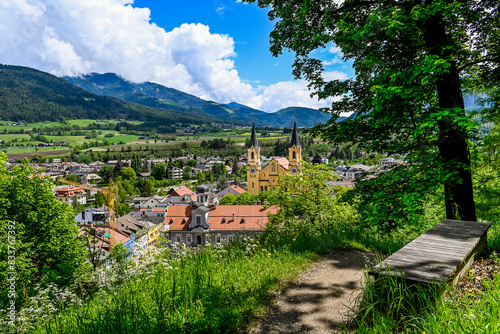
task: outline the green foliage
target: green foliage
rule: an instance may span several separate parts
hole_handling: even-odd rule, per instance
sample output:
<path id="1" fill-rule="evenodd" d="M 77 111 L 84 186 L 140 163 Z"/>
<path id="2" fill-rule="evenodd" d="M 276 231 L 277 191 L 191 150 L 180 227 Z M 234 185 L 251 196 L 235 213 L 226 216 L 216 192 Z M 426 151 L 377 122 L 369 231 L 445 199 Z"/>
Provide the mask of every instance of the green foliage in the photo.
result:
<path id="1" fill-rule="evenodd" d="M 223 176 L 223 175 L 227 177 L 228 175 L 228 170 L 227 172 L 226 167 L 224 164 L 215 162 L 212 166 L 212 168 L 211 170 L 213 174 L 213 176 L 215 180 L 219 180 L 220 177 Z"/>
<path id="2" fill-rule="evenodd" d="M 439 156 L 444 164 L 433 165 L 435 173 L 446 176 L 438 182 L 445 185 L 445 204 L 448 218 L 476 219 L 473 200 L 468 143 L 474 124 L 465 114 L 462 91 L 497 87 L 500 80 L 497 73 L 500 63 L 497 56 L 499 52 L 497 1 L 467 2 L 456 1 L 398 2 L 331 1 L 273 0 L 258 0 L 259 7 L 270 7 L 269 18 L 276 21 L 271 37 L 271 52 L 276 56 L 289 49 L 296 54 L 293 73 L 297 78 L 304 77 L 319 98 L 338 97 L 329 110 L 333 117 L 324 125 L 318 126 L 315 131 L 325 139 L 340 144 L 348 143 L 357 144 L 360 150 L 370 153 L 409 154 L 422 157 Z M 331 47 L 332 42 L 341 49 L 344 60 L 352 60 L 356 78 L 327 81 L 324 75 L 324 63 L 315 57 L 321 53 L 315 51 Z M 342 122 L 337 122 L 344 113 L 354 114 Z"/>
<path id="3" fill-rule="evenodd" d="M 0 302 L 3 309 L 7 301 L 8 284 L 6 280 L 10 276 L 9 272 L 16 272 L 15 285 L 17 295 L 32 294 L 35 284 L 39 282 L 44 285 L 51 283 L 62 285 L 70 284 L 85 260 L 85 252 L 82 244 L 78 238 L 78 229 L 75 223 L 73 210 L 67 205 L 56 200 L 51 191 L 51 183 L 46 179 L 36 176 L 36 171 L 25 163 L 15 167 L 8 174 L 5 167 L 6 158 L 4 154 L 0 158 L 0 262 Z M 15 264 L 10 266 L 8 262 L 8 255 L 15 255 Z M 6 231 L 14 231 L 8 235 Z M 16 307 L 21 306 L 20 301 Z"/>
<path id="4" fill-rule="evenodd" d="M 155 179 L 151 177 L 145 180 L 144 180 L 140 186 L 140 193 L 142 197 L 146 197 L 151 196 L 155 194 Z"/>
<path id="5" fill-rule="evenodd" d="M 66 178 L 66 180 L 75 182 L 80 183 L 81 183 L 81 177 L 75 174 L 68 174 Z"/>
<path id="6" fill-rule="evenodd" d="M 185 166 L 183 169 L 182 177 L 184 180 L 188 180 L 191 179 L 191 170 L 192 170 L 190 166 Z"/>
<path id="7" fill-rule="evenodd" d="M 167 164 L 165 163 L 160 163 L 162 162 L 155 164 L 151 173 L 151 177 L 152 176 L 157 180 L 161 180 L 167 177 Z"/>
<path id="8" fill-rule="evenodd" d="M 219 202 L 219 205 L 233 205 L 238 197 L 233 194 L 227 194 L 222 197 Z"/>
<path id="9" fill-rule="evenodd" d="M 196 167 L 198 163 L 196 159 L 192 159 L 188 160 L 186 164 L 187 166 L 195 168 Z"/>

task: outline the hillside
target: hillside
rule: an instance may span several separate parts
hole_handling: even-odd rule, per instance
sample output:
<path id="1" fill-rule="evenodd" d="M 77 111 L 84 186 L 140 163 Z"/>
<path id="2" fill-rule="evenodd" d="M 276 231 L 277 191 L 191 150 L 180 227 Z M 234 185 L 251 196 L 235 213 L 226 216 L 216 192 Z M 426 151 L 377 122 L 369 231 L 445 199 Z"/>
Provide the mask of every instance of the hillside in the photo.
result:
<path id="1" fill-rule="evenodd" d="M 208 123 L 220 120 L 210 116 L 193 113 L 188 109 L 181 113 L 171 108 L 157 109 L 140 104 L 126 102 L 116 98 L 94 94 L 71 84 L 65 80 L 44 72 L 25 67 L 4 65 L 0 65 L 0 119 L 4 120 L 34 122 L 41 121 L 56 121 L 62 119 L 78 119 L 82 118 L 97 119 L 108 119 L 123 118 L 133 120 L 139 120 L 158 125 L 164 125 L 182 122 L 199 124 Z"/>
<path id="2" fill-rule="evenodd" d="M 283 109 L 273 113 L 269 113 L 234 102 L 226 105 L 204 100 L 195 96 L 151 82 L 139 83 L 132 83 L 113 73 L 98 74 L 94 73 L 78 77 L 64 77 L 64 79 L 71 83 L 96 94 L 111 96 L 130 102 L 138 103 L 156 108 L 163 108 L 183 112 L 188 111 L 202 115 L 207 115 L 228 120 L 236 120 L 251 124 L 255 115 L 257 126 L 265 126 L 288 127 L 293 125 L 293 118 L 296 114 L 298 125 L 310 127 L 317 123 L 323 123 L 330 119 L 328 115 L 317 110 L 308 108 L 294 107 Z"/>
<path id="3" fill-rule="evenodd" d="M 137 83 L 133 83 L 126 80 L 113 73 L 108 73 L 102 74 L 92 73 L 92 74 L 76 77 L 63 77 L 69 82 L 96 94 L 110 96 L 152 107 L 173 110 L 180 112 L 191 112 L 203 115 L 207 115 L 228 120 L 237 120 L 245 122 L 248 124 L 252 121 L 252 116 L 245 113 L 241 113 L 232 109 L 225 105 L 211 101 L 207 101 L 186 93 L 151 82 Z M 263 110 L 255 112 L 264 114 Z"/>

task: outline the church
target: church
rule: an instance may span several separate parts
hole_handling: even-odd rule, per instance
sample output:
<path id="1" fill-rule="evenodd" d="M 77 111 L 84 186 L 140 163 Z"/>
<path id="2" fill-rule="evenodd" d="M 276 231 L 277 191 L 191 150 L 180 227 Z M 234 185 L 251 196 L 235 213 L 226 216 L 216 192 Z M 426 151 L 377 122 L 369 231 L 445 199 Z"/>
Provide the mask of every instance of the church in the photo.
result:
<path id="1" fill-rule="evenodd" d="M 247 191 L 253 195 L 261 193 L 259 192 L 275 189 L 278 185 L 278 179 L 280 175 L 289 174 L 297 174 L 301 168 L 301 147 L 296 124 L 295 120 L 291 140 L 289 146 L 289 158 L 275 158 L 263 165 L 260 158 L 260 147 L 258 143 L 256 131 L 255 127 L 255 123 L 253 124 L 250 142 L 248 146 L 247 183 Z"/>

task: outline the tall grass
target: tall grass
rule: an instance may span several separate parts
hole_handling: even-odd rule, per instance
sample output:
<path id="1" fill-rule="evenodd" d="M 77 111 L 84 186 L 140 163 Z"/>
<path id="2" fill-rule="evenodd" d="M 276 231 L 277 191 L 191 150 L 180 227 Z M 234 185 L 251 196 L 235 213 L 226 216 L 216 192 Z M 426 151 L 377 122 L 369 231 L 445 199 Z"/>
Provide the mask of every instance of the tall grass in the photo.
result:
<path id="1" fill-rule="evenodd" d="M 202 252 L 166 250 L 150 264 L 142 268 L 132 268 L 123 273 L 120 278 L 111 279 L 97 294 L 85 301 L 81 307 L 73 306 L 62 309 L 49 321 L 37 324 L 30 330 L 34 333 L 204 333 L 223 333 L 234 332 L 248 324 L 252 319 L 272 299 L 272 292 L 281 288 L 284 283 L 293 279 L 314 257 L 312 253 L 294 254 L 288 251 L 271 251 L 264 248 L 256 241 L 248 241 L 226 248 L 215 245 L 207 245 Z"/>

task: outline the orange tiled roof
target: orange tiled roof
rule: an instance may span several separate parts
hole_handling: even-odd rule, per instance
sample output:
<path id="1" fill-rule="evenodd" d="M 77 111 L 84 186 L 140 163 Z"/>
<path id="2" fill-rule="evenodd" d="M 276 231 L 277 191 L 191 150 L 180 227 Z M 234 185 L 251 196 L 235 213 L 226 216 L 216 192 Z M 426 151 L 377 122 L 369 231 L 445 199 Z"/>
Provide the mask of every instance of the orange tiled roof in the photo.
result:
<path id="1" fill-rule="evenodd" d="M 140 211 L 147 211 L 160 212 L 164 212 L 167 210 L 164 208 L 154 208 L 148 209 L 142 208 L 144 209 L 140 209 Z"/>
<path id="2" fill-rule="evenodd" d="M 210 212 L 209 217 L 209 222 L 211 231 L 232 230 L 264 230 L 268 220 L 268 213 L 276 214 L 278 207 L 271 207 L 266 209 L 261 205 L 220 205 Z M 233 212 L 235 218 L 233 221 Z"/>
<path id="3" fill-rule="evenodd" d="M 244 189 L 236 185 L 231 185 L 230 188 L 231 188 L 240 194 L 245 193 L 243 192 L 247 192 Z"/>
<path id="4" fill-rule="evenodd" d="M 289 160 L 287 158 L 283 157 L 279 158 L 274 159 L 282 166 L 286 169 L 288 169 L 289 165 Z"/>
<path id="5" fill-rule="evenodd" d="M 176 195 L 178 196 L 189 195 L 193 194 L 193 191 L 188 188 L 184 186 L 181 186 L 180 188 L 174 191 L 173 195 L 177 194 Z"/>
<path id="6" fill-rule="evenodd" d="M 165 221 L 165 224 L 169 226 L 170 231 L 175 230 L 179 231 L 180 230 L 187 230 L 190 222 L 191 222 L 191 213 L 192 209 L 190 205 L 170 205 L 168 208 Z M 169 222 L 173 219 L 173 223 Z M 183 222 L 184 219 L 184 224 Z"/>
<path id="7" fill-rule="evenodd" d="M 56 197 L 74 197 L 78 195 L 79 194 L 85 194 L 85 192 L 82 188 L 76 187 L 72 187 L 74 188 L 62 188 L 58 190 L 55 194 Z"/>

